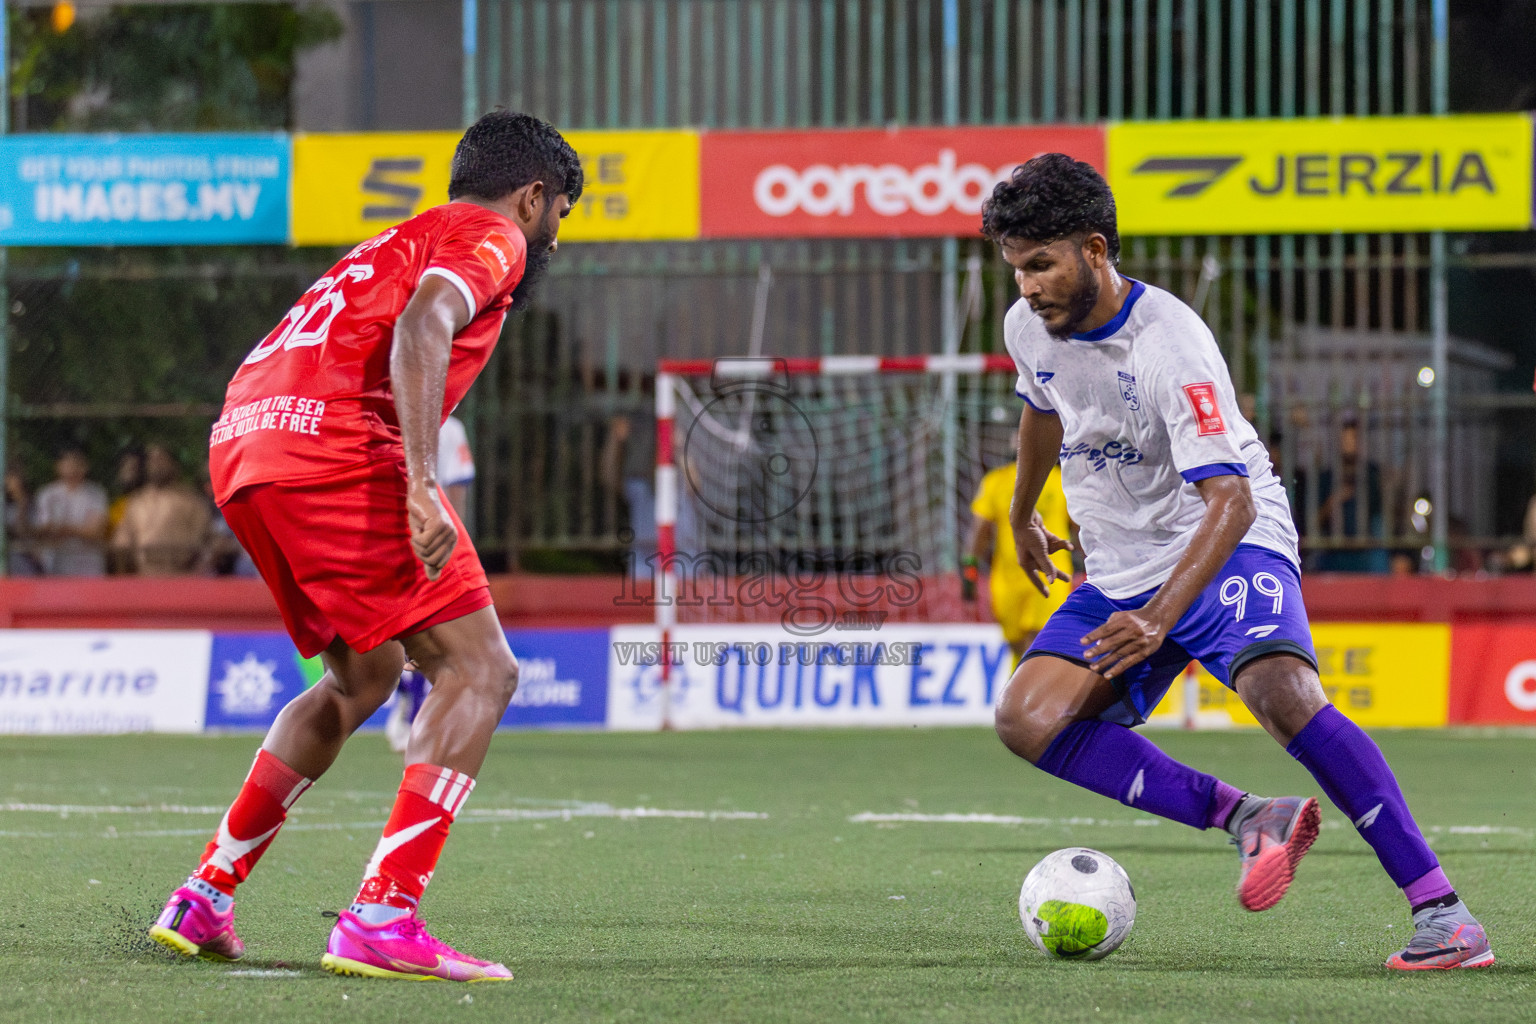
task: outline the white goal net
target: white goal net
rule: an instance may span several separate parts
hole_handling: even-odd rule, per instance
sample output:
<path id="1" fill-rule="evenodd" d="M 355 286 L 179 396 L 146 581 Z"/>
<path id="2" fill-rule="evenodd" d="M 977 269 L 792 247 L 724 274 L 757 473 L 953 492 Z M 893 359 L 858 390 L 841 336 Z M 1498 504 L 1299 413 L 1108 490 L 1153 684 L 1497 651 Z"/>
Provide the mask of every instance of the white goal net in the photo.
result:
<path id="1" fill-rule="evenodd" d="M 661 363 L 657 377 L 657 623 L 779 622 L 796 631 L 867 627 L 885 621 L 973 621 L 987 617 L 985 603 L 961 602 L 957 572 L 973 498 L 985 472 L 1011 461 L 1021 403 L 1014 393 L 1015 370 L 1007 356 L 962 355 L 900 358 L 832 357 L 817 359 L 750 358 Z"/>

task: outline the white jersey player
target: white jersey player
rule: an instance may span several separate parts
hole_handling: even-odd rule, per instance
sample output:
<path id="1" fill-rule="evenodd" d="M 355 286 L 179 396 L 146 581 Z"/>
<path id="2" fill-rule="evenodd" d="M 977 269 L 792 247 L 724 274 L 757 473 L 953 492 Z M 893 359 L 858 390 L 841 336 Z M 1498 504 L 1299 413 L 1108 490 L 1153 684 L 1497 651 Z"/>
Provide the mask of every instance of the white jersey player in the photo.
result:
<path id="1" fill-rule="evenodd" d="M 1008 314 L 1005 338 L 1020 375 L 1019 461 L 1011 518 L 1021 565 L 1041 589 L 1064 577 L 1048 556 L 1070 544 L 1046 531 L 1033 507 L 1052 467 L 1059 461 L 1070 515 L 1081 527 L 1088 581 L 1070 594 L 1032 643 L 997 704 L 996 731 L 1010 750 L 1053 775 L 1134 807 L 1199 828 L 1223 828 L 1237 841 L 1241 862 L 1238 897 L 1248 910 L 1266 910 L 1281 900 L 1320 827 L 1319 803 L 1307 797 L 1261 798 L 1175 761 L 1130 728 L 1140 723 L 1193 658 L 1234 691 L 1271 735 L 1308 770 L 1355 826 L 1408 900 L 1416 934 L 1386 965 L 1401 970 L 1487 966 L 1494 960 L 1485 932 L 1460 900 L 1414 821 L 1396 779 L 1373 741 L 1329 703 L 1321 687 L 1301 592 L 1296 537 L 1285 494 L 1254 431 L 1238 412 L 1230 377 L 1208 328 L 1173 295 L 1119 275 L 1115 202 L 1108 186 L 1091 165 L 1048 153 L 1018 167 L 983 206 L 983 227 L 1012 268 L 1023 299 Z"/>

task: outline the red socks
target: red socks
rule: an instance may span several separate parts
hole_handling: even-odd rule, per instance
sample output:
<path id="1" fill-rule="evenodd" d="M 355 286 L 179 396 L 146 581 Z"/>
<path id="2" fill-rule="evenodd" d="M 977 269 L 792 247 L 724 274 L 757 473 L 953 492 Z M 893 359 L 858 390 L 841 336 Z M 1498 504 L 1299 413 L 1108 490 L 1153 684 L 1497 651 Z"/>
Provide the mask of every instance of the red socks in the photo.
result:
<path id="1" fill-rule="evenodd" d="M 245 880 L 286 819 L 287 810 L 312 783 L 265 750 L 261 749 L 243 786 L 221 823 L 215 836 L 206 847 L 199 867 L 193 875 L 227 895 L 232 895 L 237 885 Z"/>
<path id="2" fill-rule="evenodd" d="M 394 808 L 367 869 L 356 901 L 360 904 L 382 904 L 408 911 L 414 910 L 431 878 L 453 820 L 474 787 L 474 779 L 445 767 L 426 764 L 407 765 Z"/>

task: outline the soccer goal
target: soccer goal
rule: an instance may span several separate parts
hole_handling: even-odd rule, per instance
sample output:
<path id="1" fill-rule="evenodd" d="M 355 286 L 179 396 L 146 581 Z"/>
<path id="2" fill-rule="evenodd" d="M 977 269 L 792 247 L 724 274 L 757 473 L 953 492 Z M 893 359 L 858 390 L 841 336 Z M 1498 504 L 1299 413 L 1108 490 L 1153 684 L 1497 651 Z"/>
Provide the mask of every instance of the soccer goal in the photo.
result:
<path id="1" fill-rule="evenodd" d="M 973 498 L 985 472 L 1011 461 L 1021 404 L 1014 394 L 1015 368 L 1007 356 L 977 355 L 903 357 L 750 358 L 660 362 L 656 382 L 658 550 L 655 559 L 657 625 L 777 622 L 800 634 L 874 628 L 886 622 L 974 621 L 987 618 L 986 602 L 962 602 L 957 573 Z"/>

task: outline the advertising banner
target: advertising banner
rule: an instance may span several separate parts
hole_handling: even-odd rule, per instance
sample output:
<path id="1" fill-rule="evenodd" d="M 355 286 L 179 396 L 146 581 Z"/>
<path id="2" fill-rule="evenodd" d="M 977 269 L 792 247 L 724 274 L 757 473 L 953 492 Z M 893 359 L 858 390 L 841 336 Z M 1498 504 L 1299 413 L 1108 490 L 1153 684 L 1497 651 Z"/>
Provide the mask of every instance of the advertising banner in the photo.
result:
<path id="1" fill-rule="evenodd" d="M 209 133 L 162 135 L 90 135 L 34 134 L 5 136 L 0 147 L 0 245 L 126 245 L 286 243 L 288 233 L 289 143 L 286 135 Z"/>
<path id="2" fill-rule="evenodd" d="M 520 686 L 501 722 L 501 728 L 602 727 L 607 713 L 608 630 L 507 630 L 509 644 L 520 662 Z M 221 633 L 214 635 L 207 673 L 206 721 L 208 729 L 266 730 L 289 701 L 319 680 L 324 670 L 319 658 L 302 659 L 285 633 Z M 382 728 L 394 705 L 394 696 L 362 726 L 365 730 Z"/>
<path id="3" fill-rule="evenodd" d="M 1458 624 L 1453 628 L 1449 714 L 1451 723 L 1536 725 L 1536 621 L 1525 620 L 1510 622 Z"/>
<path id="4" fill-rule="evenodd" d="M 1532 121 L 1527 114 L 1457 116 L 1116 123 L 1108 127 L 1108 180 L 1116 195 L 1120 232 L 1127 235 L 1281 233 L 1349 231 L 1525 230 L 1532 220 Z"/>
<path id="5" fill-rule="evenodd" d="M 1011 673 L 1010 652 L 997 626 L 977 624 L 891 625 L 875 631 L 833 632 L 807 638 L 773 625 L 685 625 L 671 631 L 668 719 L 675 728 L 944 725 L 991 724 L 995 699 Z M 663 701 L 659 631 L 650 626 L 614 627 L 609 665 L 610 694 L 608 727 L 623 730 L 654 730 L 662 725 Z"/>
<path id="6" fill-rule="evenodd" d="M 1104 169 L 1104 129 L 1100 126 L 1054 126 L 1050 127 L 971 127 L 763 132 L 710 132 L 703 135 L 701 159 L 703 187 L 700 229 L 704 237 L 874 237 L 977 236 L 981 205 L 996 183 L 1011 174 L 1015 166 L 1042 152 L 1062 151 Z"/>
<path id="7" fill-rule="evenodd" d="M 208 632 L 145 630 L 105 631 L 77 630 L 5 630 L 0 633 L 0 734 L 105 734 L 131 732 L 199 732 L 202 728 L 211 636 Z"/>
<path id="8" fill-rule="evenodd" d="M 297 245 L 337 245 L 358 242 L 448 199 L 449 167 L 460 132 L 299 134 L 293 140 L 294 160 L 292 242 Z M 586 187 L 577 205 L 560 228 L 561 241 L 598 241 L 688 239 L 698 237 L 699 195 L 699 143 L 697 133 L 688 131 L 593 132 L 565 132 L 582 160 Z"/>
<path id="9" fill-rule="evenodd" d="M 1446 725 L 1451 655 L 1451 628 L 1442 624 L 1315 623 L 1311 626 L 1324 694 L 1342 712 L 1362 727 L 1436 727 Z M 1197 670 L 1197 722 L 1201 727 L 1259 726 L 1236 694 L 1202 670 Z M 1149 724 L 1179 725 L 1183 720 L 1183 680 L 1176 681 L 1149 720 Z"/>

